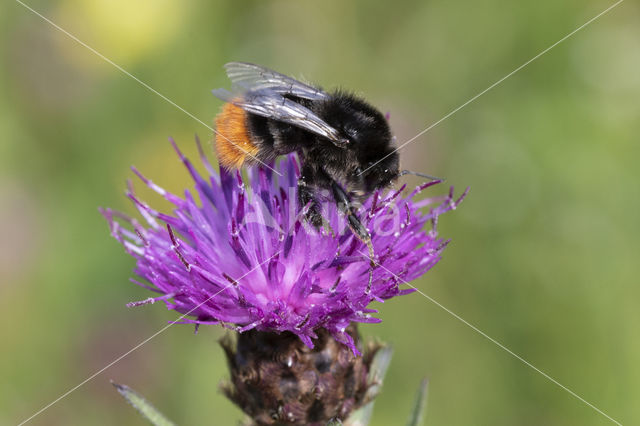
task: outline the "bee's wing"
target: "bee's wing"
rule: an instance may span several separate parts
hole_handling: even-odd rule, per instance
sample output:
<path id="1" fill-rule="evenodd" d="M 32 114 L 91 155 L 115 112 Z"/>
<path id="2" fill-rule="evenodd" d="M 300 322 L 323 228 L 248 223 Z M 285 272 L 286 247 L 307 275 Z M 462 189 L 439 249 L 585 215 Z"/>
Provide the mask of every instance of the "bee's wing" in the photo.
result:
<path id="1" fill-rule="evenodd" d="M 254 90 L 237 95 L 225 89 L 217 89 L 213 90 L 213 94 L 222 100 L 233 104 L 248 112 L 278 121 L 290 124 L 306 130 L 328 139 L 335 144 L 342 147 L 346 146 L 349 141 L 341 136 L 339 132 L 306 107 L 289 99 L 285 98 L 282 94 L 270 88 L 266 89 Z"/>
<path id="2" fill-rule="evenodd" d="M 225 65 L 226 72 L 234 87 L 246 92 L 268 89 L 280 94 L 311 100 L 319 100 L 326 99 L 330 96 L 318 88 L 306 84 L 267 68 L 254 64 L 242 62 L 230 62 Z"/>

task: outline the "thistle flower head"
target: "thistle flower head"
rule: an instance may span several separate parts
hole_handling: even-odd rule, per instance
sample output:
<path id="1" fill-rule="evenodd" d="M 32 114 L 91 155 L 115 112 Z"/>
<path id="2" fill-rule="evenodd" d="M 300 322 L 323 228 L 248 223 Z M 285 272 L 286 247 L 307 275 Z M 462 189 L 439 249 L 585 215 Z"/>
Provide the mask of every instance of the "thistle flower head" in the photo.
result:
<path id="1" fill-rule="evenodd" d="M 455 208 L 462 198 L 454 200 L 452 187 L 447 195 L 418 201 L 415 196 L 439 181 L 426 183 L 408 192 L 405 188 L 372 194 L 359 209 L 360 218 L 370 231 L 376 256 L 372 286 L 368 285 L 370 265 L 367 248 L 346 226 L 344 218 L 329 198 L 322 210 L 330 229 L 315 229 L 307 224 L 304 218 L 305 207 L 297 204 L 297 182 L 300 167 L 294 154 L 285 157 L 273 167 L 280 175 L 265 167 L 249 168 L 245 179 L 238 171 L 214 170 L 198 144 L 207 176 L 203 177 L 171 141 L 194 182 L 193 190 L 186 190 L 183 197 L 167 192 L 134 169 L 134 173 L 148 186 L 175 206 L 171 214 L 157 211 L 138 198 L 130 185 L 128 195 L 144 220 L 140 221 L 110 209 L 101 210 L 110 225 L 112 234 L 136 260 L 135 273 L 148 283 L 133 281 L 159 295 L 131 305 L 163 301 L 167 307 L 183 314 L 177 322 L 201 324 L 220 324 L 238 331 L 292 332 L 312 349 L 319 329 L 324 329 L 335 339 L 358 353 L 356 345 L 346 329 L 353 322 L 379 322 L 369 304 L 415 291 L 401 285 L 422 275 L 438 262 L 448 241 L 438 238 L 436 228 L 439 215 Z"/>

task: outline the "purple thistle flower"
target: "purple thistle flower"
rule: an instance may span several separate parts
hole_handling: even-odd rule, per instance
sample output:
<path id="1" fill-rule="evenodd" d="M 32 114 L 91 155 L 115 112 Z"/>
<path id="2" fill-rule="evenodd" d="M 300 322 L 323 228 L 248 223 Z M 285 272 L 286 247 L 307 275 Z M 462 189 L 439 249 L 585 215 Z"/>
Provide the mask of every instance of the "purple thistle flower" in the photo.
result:
<path id="1" fill-rule="evenodd" d="M 149 283 L 133 282 L 161 295 L 128 305 L 133 306 L 160 301 L 184 315 L 177 322 L 201 324 L 221 324 L 241 333 L 252 329 L 269 332 L 292 332 L 312 349 L 319 328 L 325 328 L 333 338 L 359 353 L 353 339 L 345 330 L 352 322 L 379 323 L 368 304 L 413 292 L 412 288 L 401 289 L 402 280 L 409 281 L 421 276 L 438 262 L 448 241 L 438 238 L 435 228 L 439 215 L 456 208 L 466 193 L 454 201 L 452 187 L 447 195 L 416 201 L 415 196 L 440 181 L 427 182 L 405 195 L 405 184 L 398 190 L 375 193 L 362 204 L 359 214 L 371 233 L 378 266 L 374 269 L 372 286 L 368 289 L 369 260 L 366 247 L 349 229 L 334 203 L 325 203 L 323 215 L 330 225 L 330 230 L 316 230 L 304 221 L 304 212 L 307 206 L 297 206 L 297 180 L 300 174 L 295 155 L 286 156 L 274 167 L 282 176 L 262 167 L 248 168 L 246 180 L 238 172 L 214 171 L 198 143 L 203 164 L 209 175 L 205 180 L 171 141 L 193 179 L 199 203 L 191 191 L 186 190 L 183 198 L 165 191 L 133 168 L 134 173 L 148 186 L 175 206 L 172 215 L 158 212 L 137 198 L 130 184 L 127 194 L 144 220 L 144 224 L 112 209 L 100 209 L 109 223 L 112 234 L 136 260 L 135 273 Z M 423 229 L 429 221 L 432 229 Z"/>

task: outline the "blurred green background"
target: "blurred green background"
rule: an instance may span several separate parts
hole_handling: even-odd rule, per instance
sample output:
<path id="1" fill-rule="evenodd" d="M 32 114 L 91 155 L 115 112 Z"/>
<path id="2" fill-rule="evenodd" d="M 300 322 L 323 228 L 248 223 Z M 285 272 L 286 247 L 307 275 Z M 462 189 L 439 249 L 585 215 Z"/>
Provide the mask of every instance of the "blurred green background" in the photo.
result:
<path id="1" fill-rule="evenodd" d="M 401 150 L 405 167 L 445 177 L 460 190 L 469 185 L 473 190 L 460 209 L 441 218 L 440 235 L 454 239 L 440 264 L 414 285 L 625 425 L 640 423 L 639 256 L 640 7 L 628 0 Z M 131 163 L 169 190 L 180 193 L 190 181 L 166 140 L 173 135 L 187 154 L 195 157 L 194 132 L 209 141 L 212 132 L 14 1 L 0 5 L 0 313 L 0 378 L 0 424 L 17 424 L 177 317 L 159 304 L 127 310 L 124 303 L 148 297 L 145 291 L 128 282 L 134 262 L 111 237 L 97 206 L 133 211 L 123 192 Z M 221 65 L 232 60 L 252 61 L 329 87 L 344 86 L 364 95 L 383 111 L 388 111 L 399 142 L 405 141 L 614 3 L 585 0 L 520 2 L 458 0 L 317 2 L 271 1 L 32 0 L 28 4 L 208 124 L 222 105 L 209 91 L 228 84 Z M 376 404 L 374 425 L 404 424 L 421 376 L 430 377 L 427 425 L 605 425 L 611 422 L 420 295 L 395 299 L 382 306 L 382 325 L 362 327 L 363 334 L 392 342 L 396 351 L 383 393 Z M 216 327 L 203 327 L 197 336 L 189 326 L 173 326 L 32 420 L 33 425 L 145 424 L 112 388 L 108 380 L 125 383 L 144 394 L 180 425 L 235 424 L 242 415 L 216 388 L 227 375 Z M 161 200 L 139 190 L 153 205 L 166 206 Z"/>

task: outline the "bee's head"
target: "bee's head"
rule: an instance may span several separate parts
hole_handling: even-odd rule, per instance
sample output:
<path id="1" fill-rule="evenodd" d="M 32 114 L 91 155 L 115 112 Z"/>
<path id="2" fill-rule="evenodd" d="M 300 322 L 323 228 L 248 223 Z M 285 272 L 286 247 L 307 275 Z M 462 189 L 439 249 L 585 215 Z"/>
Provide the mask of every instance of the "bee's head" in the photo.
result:
<path id="1" fill-rule="evenodd" d="M 358 172 L 360 174 L 361 190 L 367 193 L 390 186 L 399 176 L 399 157 L 398 153 L 390 149 L 379 156 L 381 157 L 363 164 L 361 168 Z"/>

